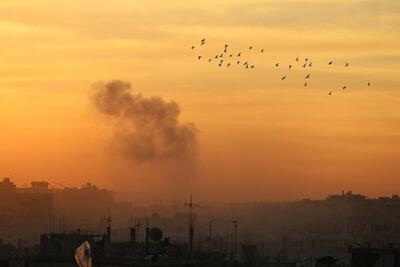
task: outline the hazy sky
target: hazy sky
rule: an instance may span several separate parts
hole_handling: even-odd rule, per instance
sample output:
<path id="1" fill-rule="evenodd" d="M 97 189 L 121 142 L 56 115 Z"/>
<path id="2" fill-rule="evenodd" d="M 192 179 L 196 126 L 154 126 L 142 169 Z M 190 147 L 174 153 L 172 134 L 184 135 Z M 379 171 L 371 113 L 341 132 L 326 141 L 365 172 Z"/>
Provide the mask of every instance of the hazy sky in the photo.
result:
<path id="1" fill-rule="evenodd" d="M 100 185 L 134 193 L 139 197 L 178 198 L 193 191 L 200 199 L 221 200 L 246 200 L 316 198 L 349 189 L 372 196 L 399 193 L 400 181 L 400 2 L 396 0 L 284 0 L 174 1 L 90 0 L 83 1 L 49 0 L 1 0 L 0 8 L 0 176 L 11 176 L 20 185 L 41 179 L 72 186 L 91 181 Z M 194 123 L 198 131 L 198 154 L 195 171 L 187 171 L 188 166 L 159 166 L 155 163 L 132 163 L 109 152 L 109 143 L 114 128 L 92 108 L 89 98 L 92 85 L 115 79 L 132 82 L 133 93 L 140 93 L 145 97 L 159 96 L 167 101 L 174 100 L 179 104 L 181 111 L 179 122 Z M 236 67 L 228 69 L 197 60 L 197 55 L 210 57 L 222 50 L 226 42 L 235 51 L 241 51 L 257 66 L 252 72 Z M 286 67 L 298 56 L 302 59 L 308 57 L 314 63 L 311 71 L 296 66 L 289 72 Z M 207 44 L 194 52 L 189 48 L 203 38 L 207 38 Z M 249 54 L 247 48 L 251 45 L 266 52 Z M 312 73 L 308 88 L 303 87 L 303 76 Z M 278 69 L 273 66 L 278 60 L 284 67 Z M 286 81 L 280 82 L 282 75 L 289 75 Z M 330 68 L 326 65 L 331 60 L 336 63 Z M 339 89 L 344 85 L 348 86 L 344 92 Z M 327 92 L 337 89 L 331 97 Z M 348 61 L 351 68 L 342 67 Z"/>

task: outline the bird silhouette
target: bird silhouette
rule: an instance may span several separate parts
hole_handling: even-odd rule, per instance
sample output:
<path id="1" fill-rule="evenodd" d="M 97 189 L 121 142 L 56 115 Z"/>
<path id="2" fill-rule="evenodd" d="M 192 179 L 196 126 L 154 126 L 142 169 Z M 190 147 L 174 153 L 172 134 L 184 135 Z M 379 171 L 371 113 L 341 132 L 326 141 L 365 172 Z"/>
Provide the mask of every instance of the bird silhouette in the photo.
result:
<path id="1" fill-rule="evenodd" d="M 309 67 L 312 67 L 312 62 L 310 62 L 309 65 Z"/>
<path id="2" fill-rule="evenodd" d="M 329 95 L 332 95 L 332 91 L 331 92 L 330 90 Z"/>
<path id="3" fill-rule="evenodd" d="M 227 67 L 230 67 L 231 63 L 229 63 L 228 62 Z"/>
<path id="4" fill-rule="evenodd" d="M 296 57 L 296 61 L 299 61 L 299 57 Z"/>
<path id="5" fill-rule="evenodd" d="M 305 84 L 304 82 L 304 86 L 307 87 L 307 83 L 308 85 L 307 81 Z"/>
<path id="6" fill-rule="evenodd" d="M 349 65 L 348 61 L 347 63 L 346 61 L 345 67 L 348 67 Z"/>
<path id="7" fill-rule="evenodd" d="M 215 58 L 216 59 L 220 56 L 218 55 L 216 55 Z"/>
<path id="8" fill-rule="evenodd" d="M 253 47 L 254 46 L 250 46 L 249 49 L 251 50 Z"/>
<path id="9" fill-rule="evenodd" d="M 193 50 L 195 47 L 196 46 L 192 46 L 191 49 Z"/>
<path id="10" fill-rule="evenodd" d="M 248 64 L 247 60 L 243 65 L 248 65 Z"/>
<path id="11" fill-rule="evenodd" d="M 369 81 L 367 84 L 367 86 L 370 86 L 371 85 Z"/>
<path id="12" fill-rule="evenodd" d="M 261 49 L 260 52 L 263 53 L 264 51 L 264 49 Z"/>
<path id="13" fill-rule="evenodd" d="M 327 64 L 330 65 L 334 64 L 333 63 L 333 61 L 331 61 Z"/>
<path id="14" fill-rule="evenodd" d="M 348 87 L 345 86 L 343 86 L 342 89 L 344 90 Z"/>
<path id="15" fill-rule="evenodd" d="M 289 70 L 292 68 L 292 65 L 290 65 L 288 66 Z"/>
<path id="16" fill-rule="evenodd" d="M 222 65 L 222 63 L 217 64 L 221 67 Z"/>
<path id="17" fill-rule="evenodd" d="M 280 79 L 283 80 L 287 79 L 286 78 L 286 76 L 284 76 Z"/>
<path id="18" fill-rule="evenodd" d="M 203 57 L 199 55 L 198 57 L 198 61 L 199 60 Z"/>
<path id="19" fill-rule="evenodd" d="M 306 68 L 306 63 L 301 67 Z"/>
<path id="20" fill-rule="evenodd" d="M 253 65 L 251 65 L 252 70 L 255 66 Z"/>
<path id="21" fill-rule="evenodd" d="M 234 54 L 230 54 L 229 57 L 232 57 L 233 55 Z"/>
<path id="22" fill-rule="evenodd" d="M 241 52 L 240 51 L 237 55 L 237 57 L 240 57 L 241 56 Z"/>
<path id="23" fill-rule="evenodd" d="M 237 61 L 237 64 L 240 64 L 240 61 Z"/>
<path id="24" fill-rule="evenodd" d="M 248 65 L 244 65 L 246 66 L 244 67 L 248 69 L 250 67 Z"/>
<path id="25" fill-rule="evenodd" d="M 223 57 L 223 53 L 222 52 L 219 56 L 219 57 Z"/>
<path id="26" fill-rule="evenodd" d="M 279 63 L 276 63 L 275 66 L 278 67 L 279 67 Z"/>
<path id="27" fill-rule="evenodd" d="M 211 58 L 207 61 L 211 62 L 213 60 Z"/>
<path id="28" fill-rule="evenodd" d="M 206 39 L 204 38 L 200 41 L 203 43 L 204 43 Z"/>
<path id="29" fill-rule="evenodd" d="M 309 75 L 305 76 L 305 79 L 309 79 L 311 74 L 307 74 Z"/>
<path id="30" fill-rule="evenodd" d="M 308 58 L 305 58 L 306 63 L 308 60 Z"/>

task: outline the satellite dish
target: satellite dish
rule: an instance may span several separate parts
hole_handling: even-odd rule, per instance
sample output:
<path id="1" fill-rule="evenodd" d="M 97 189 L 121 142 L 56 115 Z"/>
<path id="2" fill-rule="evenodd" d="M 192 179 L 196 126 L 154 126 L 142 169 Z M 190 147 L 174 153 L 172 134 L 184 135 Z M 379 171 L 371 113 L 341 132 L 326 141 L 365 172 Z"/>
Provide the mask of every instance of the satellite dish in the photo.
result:
<path id="1" fill-rule="evenodd" d="M 156 242 L 161 241 L 162 237 L 163 237 L 163 233 L 162 230 L 156 227 L 150 229 L 150 236 L 151 240 Z"/>

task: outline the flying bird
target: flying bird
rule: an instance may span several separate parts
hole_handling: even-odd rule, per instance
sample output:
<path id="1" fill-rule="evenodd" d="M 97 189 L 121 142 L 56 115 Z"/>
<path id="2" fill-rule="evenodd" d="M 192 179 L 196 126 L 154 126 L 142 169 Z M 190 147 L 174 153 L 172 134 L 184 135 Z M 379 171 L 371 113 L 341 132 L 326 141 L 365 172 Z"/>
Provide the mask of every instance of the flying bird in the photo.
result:
<path id="1" fill-rule="evenodd" d="M 308 58 L 305 58 L 306 63 L 308 60 Z"/>
<path id="2" fill-rule="evenodd" d="M 371 85 L 369 81 L 367 84 L 367 86 L 370 86 Z"/>
<path id="3" fill-rule="evenodd" d="M 241 52 L 240 51 L 237 55 L 237 57 L 240 57 L 241 56 Z"/>
<path id="4" fill-rule="evenodd" d="M 247 60 L 243 65 L 248 65 L 248 64 Z"/>
<path id="5" fill-rule="evenodd" d="M 289 70 L 292 68 L 292 65 L 290 65 L 288 66 Z"/>
<path id="6" fill-rule="evenodd" d="M 233 55 L 234 54 L 230 54 L 229 57 L 232 57 Z"/>
<path id="7" fill-rule="evenodd" d="M 296 57 L 296 61 L 299 61 L 299 57 Z"/>
<path id="8" fill-rule="evenodd" d="M 229 63 L 228 62 L 227 67 L 230 67 L 231 63 Z"/>
<path id="9" fill-rule="evenodd" d="M 237 64 L 240 64 L 240 61 L 237 61 Z"/>
<path id="10" fill-rule="evenodd" d="M 309 65 L 309 67 L 312 67 L 312 62 L 310 62 Z"/>
<path id="11" fill-rule="evenodd" d="M 286 78 L 286 76 L 284 76 L 280 79 L 283 80 L 287 79 Z"/>
<path id="12" fill-rule="evenodd" d="M 255 66 L 253 65 L 251 65 L 252 70 Z"/>
<path id="13" fill-rule="evenodd" d="M 279 67 L 279 63 L 276 63 L 275 66 L 278 67 Z"/>
<path id="14" fill-rule="evenodd" d="M 332 91 L 331 92 L 330 90 L 329 95 L 332 95 Z"/>
<path id="15" fill-rule="evenodd" d="M 309 75 L 305 76 L 305 79 L 309 79 L 311 74 L 307 74 Z"/>
<path id="16" fill-rule="evenodd" d="M 200 41 L 203 43 L 204 43 L 206 39 L 204 38 Z"/>
<path id="17" fill-rule="evenodd" d="M 332 65 L 333 63 L 333 61 L 331 61 L 327 64 Z"/>
<path id="18" fill-rule="evenodd" d="M 207 61 L 211 62 L 213 60 L 211 58 Z"/>
<path id="19" fill-rule="evenodd" d="M 307 81 L 305 84 L 304 82 L 304 86 L 307 87 L 307 83 L 308 85 Z"/>
<path id="20" fill-rule="evenodd" d="M 248 69 L 250 67 L 248 65 L 244 65 L 246 66 L 244 67 Z"/>
<path id="21" fill-rule="evenodd" d="M 306 68 L 306 63 L 301 67 Z"/>
<path id="22" fill-rule="evenodd" d="M 343 86 L 342 89 L 344 90 L 348 87 L 345 86 Z"/>
<path id="23" fill-rule="evenodd" d="M 220 56 L 218 55 L 216 55 L 215 58 L 216 59 Z"/>
<path id="24" fill-rule="evenodd" d="M 347 63 L 346 61 L 345 67 L 348 67 L 349 65 L 348 61 Z"/>
<path id="25" fill-rule="evenodd" d="M 198 61 L 199 60 L 203 57 L 199 55 L 198 57 Z"/>
<path id="26" fill-rule="evenodd" d="M 251 50 L 253 47 L 254 46 L 250 46 L 249 49 Z"/>
<path id="27" fill-rule="evenodd" d="M 193 50 L 195 47 L 196 46 L 192 46 L 191 49 Z"/>
<path id="28" fill-rule="evenodd" d="M 264 49 L 261 49 L 260 52 L 263 53 L 264 51 Z"/>
<path id="29" fill-rule="evenodd" d="M 223 57 L 223 53 L 222 52 L 219 56 L 219 57 Z"/>

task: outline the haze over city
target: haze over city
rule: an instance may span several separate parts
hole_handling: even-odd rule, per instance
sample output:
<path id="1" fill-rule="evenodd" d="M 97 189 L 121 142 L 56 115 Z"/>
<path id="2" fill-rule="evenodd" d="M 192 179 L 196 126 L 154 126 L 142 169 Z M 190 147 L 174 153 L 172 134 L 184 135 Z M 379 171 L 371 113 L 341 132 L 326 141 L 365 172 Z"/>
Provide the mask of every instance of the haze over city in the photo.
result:
<path id="1" fill-rule="evenodd" d="M 265 1 L 127 1 L 96 1 L 2 0 L 0 8 L 0 177 L 10 177 L 20 187 L 33 181 L 44 180 L 55 186 L 80 186 L 88 181 L 142 201 L 167 200 L 186 200 L 191 193 L 203 201 L 234 201 L 318 199 L 334 193 L 350 190 L 373 197 L 398 193 L 400 166 L 400 77 L 400 2 L 395 0 L 345 0 L 313 1 L 309 0 Z M 236 54 L 240 51 L 256 67 L 246 70 L 235 65 L 222 68 L 208 59 L 223 52 L 225 43 Z M 295 60 L 298 56 L 303 64 L 306 58 L 313 62 L 311 80 L 304 86 L 304 76 L 308 74 Z"/>

